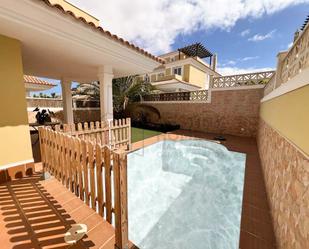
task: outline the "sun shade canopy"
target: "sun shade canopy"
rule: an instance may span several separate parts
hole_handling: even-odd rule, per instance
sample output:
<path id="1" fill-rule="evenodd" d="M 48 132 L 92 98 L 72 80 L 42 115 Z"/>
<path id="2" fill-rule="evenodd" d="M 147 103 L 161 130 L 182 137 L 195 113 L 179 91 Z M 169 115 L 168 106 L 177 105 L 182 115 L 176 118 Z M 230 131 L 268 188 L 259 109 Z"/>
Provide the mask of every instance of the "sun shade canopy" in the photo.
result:
<path id="1" fill-rule="evenodd" d="M 199 43 L 196 43 L 191 45 L 178 49 L 178 51 L 183 53 L 187 55 L 188 56 L 193 57 L 197 56 L 201 58 L 204 58 L 213 56 L 213 55 L 209 50 L 205 48 L 203 44 Z"/>

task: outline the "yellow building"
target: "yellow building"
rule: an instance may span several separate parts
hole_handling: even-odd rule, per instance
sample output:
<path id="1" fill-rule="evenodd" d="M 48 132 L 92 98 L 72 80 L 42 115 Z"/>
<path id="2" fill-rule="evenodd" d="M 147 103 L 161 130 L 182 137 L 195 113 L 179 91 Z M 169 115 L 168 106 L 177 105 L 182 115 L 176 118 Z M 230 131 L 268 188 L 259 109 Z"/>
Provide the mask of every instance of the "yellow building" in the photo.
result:
<path id="1" fill-rule="evenodd" d="M 185 91 L 191 91 L 207 89 L 212 77 L 216 77 L 221 75 L 216 70 L 217 60 L 217 56 L 208 51 L 201 43 L 197 43 L 179 49 L 175 51 L 159 56 L 161 58 L 165 61 L 165 63 L 150 73 L 142 76 L 143 79 L 149 82 L 159 90 L 166 92 Z M 205 61 L 209 58 L 209 62 Z"/>
<path id="2" fill-rule="evenodd" d="M 98 26 L 99 20 L 67 2 L 63 0 L 35 0 L 23 1 L 1 0 L 0 5 L 0 83 L 1 87 L 0 96 L 0 180 L 13 178 L 17 175 L 24 175 L 28 167 L 32 167 L 33 163 L 32 149 L 27 115 L 26 96 L 26 88 L 33 87 L 24 83 L 23 75 L 30 75 L 60 80 L 62 89 L 64 116 L 65 123 L 74 123 L 72 103 L 71 82 L 85 83 L 93 81 L 100 81 L 101 120 L 113 119 L 112 86 L 113 78 L 137 74 L 145 74 L 162 64 L 162 60 L 118 37 Z"/>

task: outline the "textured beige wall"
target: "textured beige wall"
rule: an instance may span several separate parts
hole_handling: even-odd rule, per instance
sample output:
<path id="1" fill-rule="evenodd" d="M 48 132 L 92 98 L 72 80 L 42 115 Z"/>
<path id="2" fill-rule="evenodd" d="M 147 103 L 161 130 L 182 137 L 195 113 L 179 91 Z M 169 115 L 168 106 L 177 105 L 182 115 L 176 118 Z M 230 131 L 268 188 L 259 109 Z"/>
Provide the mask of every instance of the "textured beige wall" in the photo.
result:
<path id="1" fill-rule="evenodd" d="M 265 121 L 272 127 L 279 132 L 284 136 L 290 140 L 309 156 L 309 85 L 298 89 L 278 97 L 262 103 L 261 106 L 261 118 Z"/>
<path id="2" fill-rule="evenodd" d="M 77 109 L 73 110 L 74 122 L 82 122 L 99 121 L 100 119 L 100 110 L 98 109 Z M 53 118 L 52 116 L 52 121 L 59 122 L 63 122 L 64 119 L 62 110 L 55 112 L 55 116 Z M 32 112 L 28 112 L 28 117 L 29 123 L 34 122 L 36 121 L 35 117 L 36 113 Z"/>
<path id="3" fill-rule="evenodd" d="M 32 159 L 32 154 L 29 129 L 27 119 L 27 114 L 24 81 L 23 80 L 23 72 L 20 41 L 0 35 L 0 83 L 1 87 L 0 96 L 0 168 L 8 165 L 30 160 Z"/>
<path id="4" fill-rule="evenodd" d="M 151 117 L 153 122 L 165 122 L 180 125 L 182 129 L 187 129 L 197 131 L 226 134 L 254 137 L 257 132 L 259 117 L 259 106 L 262 95 L 262 89 L 253 89 L 249 90 L 239 90 L 217 91 L 212 91 L 211 103 L 160 103 L 150 104 L 158 109 L 161 114 L 161 120 L 158 120 L 156 116 Z"/>
<path id="5" fill-rule="evenodd" d="M 205 89 L 206 79 L 206 73 L 198 69 L 191 65 L 190 64 L 190 69 L 189 82 L 198 86 L 202 88 L 203 89 Z"/>
<path id="6" fill-rule="evenodd" d="M 279 249 L 291 248 L 296 249 L 302 249 L 309 248 L 309 159 L 263 120 L 261 120 L 258 135 L 258 145 L 264 176 L 273 222 L 277 243 Z"/>
<path id="7" fill-rule="evenodd" d="M 190 66 L 191 65 L 187 64 L 183 66 L 184 70 L 182 77 L 182 81 L 183 79 L 184 81 L 189 82 L 190 78 Z"/>
<path id="8" fill-rule="evenodd" d="M 171 75 L 171 68 L 167 68 L 165 71 L 165 75 L 167 76 Z"/>

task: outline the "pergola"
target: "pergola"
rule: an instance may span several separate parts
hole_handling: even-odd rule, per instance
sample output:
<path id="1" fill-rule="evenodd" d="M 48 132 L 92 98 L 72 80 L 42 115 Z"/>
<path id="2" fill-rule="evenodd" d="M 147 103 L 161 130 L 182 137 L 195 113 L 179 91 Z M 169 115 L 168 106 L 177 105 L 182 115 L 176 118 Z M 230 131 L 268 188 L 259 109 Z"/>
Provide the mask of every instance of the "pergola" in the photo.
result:
<path id="1" fill-rule="evenodd" d="M 154 56 L 91 22 L 87 22 L 84 18 L 75 16 L 72 12 L 66 11 L 58 4 L 53 5 L 47 0 L 34 0 L 20 1 L 2 0 L 0 3 L 0 34 L 13 38 L 20 41 L 22 45 L 23 74 L 61 80 L 63 101 L 64 117 L 65 123 L 74 123 L 73 114 L 71 87 L 72 82 L 84 83 L 96 81 L 100 81 L 100 94 L 101 120 L 112 119 L 113 115 L 112 90 L 112 79 L 114 78 L 138 74 L 144 74 L 151 71 L 162 64 L 162 60 Z"/>
<path id="2" fill-rule="evenodd" d="M 196 44 L 192 44 L 182 48 L 178 48 L 179 54 L 180 57 L 180 53 L 184 53 L 186 55 L 190 57 L 194 57 L 205 58 L 209 57 L 210 59 L 210 66 L 211 64 L 211 59 L 213 55 L 209 50 L 205 48 L 205 46 L 201 43 L 194 43 Z"/>

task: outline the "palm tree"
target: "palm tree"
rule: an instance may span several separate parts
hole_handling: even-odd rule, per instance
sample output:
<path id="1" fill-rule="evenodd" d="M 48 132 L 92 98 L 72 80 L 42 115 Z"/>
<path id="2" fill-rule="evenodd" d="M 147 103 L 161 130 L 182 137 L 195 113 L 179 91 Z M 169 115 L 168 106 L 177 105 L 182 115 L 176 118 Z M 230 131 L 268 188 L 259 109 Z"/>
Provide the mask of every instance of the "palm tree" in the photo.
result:
<path id="1" fill-rule="evenodd" d="M 151 84 L 147 83 L 140 79 L 136 76 L 130 76 L 126 77 L 120 78 L 114 80 L 113 85 L 113 103 L 114 109 L 116 113 L 123 113 L 127 108 L 130 103 L 141 101 L 142 97 L 150 93 L 155 89 Z"/>
<path id="2" fill-rule="evenodd" d="M 85 98 L 85 99 L 98 100 L 99 100 L 100 92 L 100 87 L 99 82 L 90 82 L 92 83 L 88 83 L 80 84 L 75 88 L 72 89 L 72 95 L 75 96 L 81 96 Z"/>
<path id="3" fill-rule="evenodd" d="M 136 102 L 139 102 L 142 98 L 144 96 L 151 93 L 155 88 L 150 84 L 142 80 L 136 76 L 128 76 L 126 77 L 118 78 L 113 80 L 113 106 L 115 114 L 119 117 L 130 116 L 134 111 L 134 113 L 138 112 L 140 116 L 148 116 L 149 113 L 156 113 L 160 117 L 159 111 L 153 107 L 146 105 L 140 104 L 136 104 Z M 78 96 L 84 98 L 84 99 L 99 100 L 100 92 L 100 82 L 92 82 L 92 83 L 79 84 L 76 88 L 72 89 L 73 96 Z"/>

